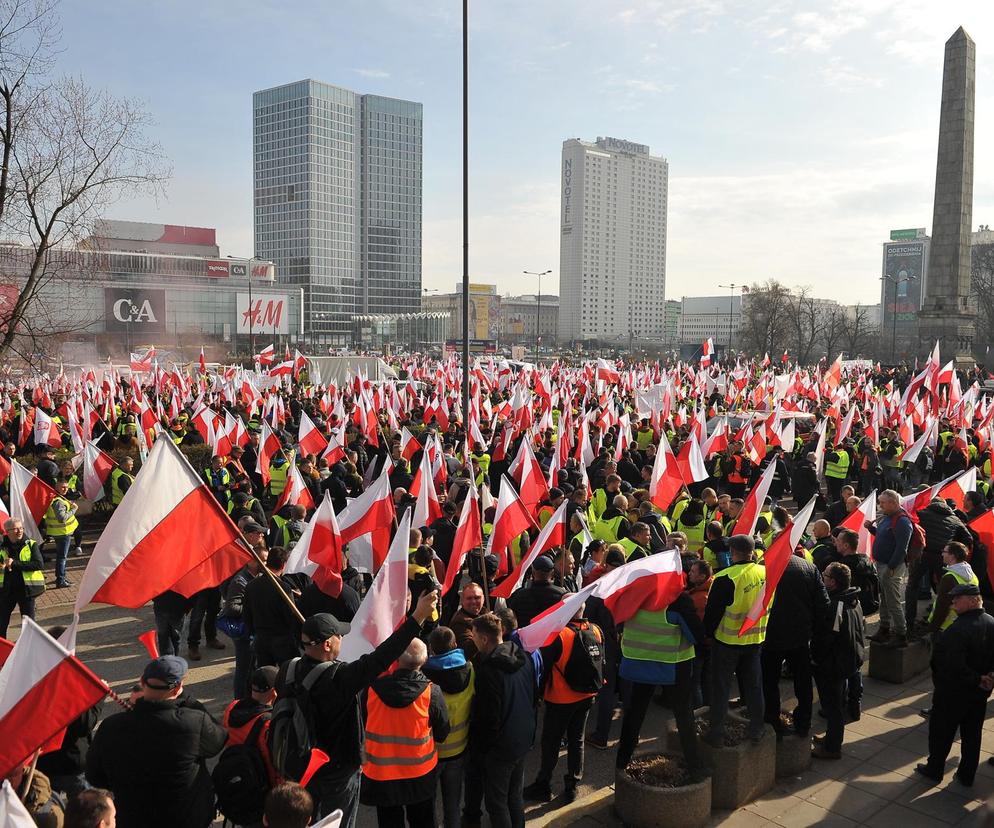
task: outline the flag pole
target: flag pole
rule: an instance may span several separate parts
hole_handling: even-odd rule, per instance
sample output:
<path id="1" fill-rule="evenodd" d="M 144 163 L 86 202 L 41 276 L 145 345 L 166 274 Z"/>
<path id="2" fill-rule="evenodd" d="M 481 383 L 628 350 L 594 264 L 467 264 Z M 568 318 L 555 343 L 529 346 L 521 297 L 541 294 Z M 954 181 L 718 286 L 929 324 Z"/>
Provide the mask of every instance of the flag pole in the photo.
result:
<path id="1" fill-rule="evenodd" d="M 484 595 L 484 612 L 491 612 L 488 576 L 486 570 L 486 557 L 484 547 L 480 546 L 478 549 L 483 582 L 482 587 Z"/>

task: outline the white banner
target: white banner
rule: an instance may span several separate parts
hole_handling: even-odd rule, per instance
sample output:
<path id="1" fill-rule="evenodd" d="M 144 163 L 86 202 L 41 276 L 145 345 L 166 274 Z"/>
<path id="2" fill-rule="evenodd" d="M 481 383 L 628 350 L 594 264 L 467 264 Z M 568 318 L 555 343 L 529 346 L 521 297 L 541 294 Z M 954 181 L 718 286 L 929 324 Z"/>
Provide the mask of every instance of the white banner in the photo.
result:
<path id="1" fill-rule="evenodd" d="M 289 303 L 287 295 L 277 294 L 261 294 L 253 292 L 250 305 L 248 293 L 237 293 L 237 334 L 254 333 L 258 335 L 270 334 L 283 335 L 289 334 Z"/>

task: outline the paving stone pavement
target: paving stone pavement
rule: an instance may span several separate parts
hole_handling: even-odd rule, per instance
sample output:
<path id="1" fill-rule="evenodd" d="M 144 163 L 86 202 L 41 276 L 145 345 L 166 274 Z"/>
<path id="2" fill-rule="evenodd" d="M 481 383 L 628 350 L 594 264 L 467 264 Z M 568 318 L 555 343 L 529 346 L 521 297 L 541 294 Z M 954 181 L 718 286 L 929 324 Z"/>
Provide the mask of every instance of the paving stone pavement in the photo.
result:
<path id="1" fill-rule="evenodd" d="M 867 825 L 876 828 L 928 828 L 932 826 L 981 824 L 985 802 L 994 795 L 994 768 L 985 762 L 994 752 L 994 719 L 985 724 L 984 752 L 974 788 L 965 789 L 952 779 L 959 748 L 954 744 L 944 782 L 932 788 L 913 772 L 914 765 L 924 757 L 927 747 L 927 722 L 918 712 L 930 703 L 931 682 L 927 671 L 904 685 L 893 685 L 866 677 L 862 719 L 847 725 L 842 761 L 814 761 L 812 769 L 799 777 L 779 780 L 774 789 L 756 801 L 733 812 L 715 812 L 710 824 L 733 828 Z M 124 694 L 135 681 L 147 657 L 136 636 L 154 627 L 151 606 L 136 610 L 97 606 L 83 610 L 78 638 L 78 655 L 117 691 Z M 224 651 L 202 650 L 205 660 L 192 663 L 187 688 L 217 715 L 229 701 L 233 654 L 230 646 Z M 614 747 L 620 731 L 620 718 L 612 724 L 611 751 L 586 750 L 585 780 L 579 791 L 581 797 L 614 785 Z M 48 590 L 41 600 L 37 619 L 44 625 L 69 622 L 76 589 Z M 609 807 L 602 807 L 559 823 L 588 828 L 622 825 Z M 660 741 L 667 724 L 668 712 L 653 703 L 643 729 L 643 744 L 648 748 Z M 528 824 L 539 825 L 554 819 L 563 802 L 558 798 L 551 803 L 527 807 Z M 70 559 L 70 579 L 78 583 L 87 557 Z M 358 823 L 364 828 L 376 826 L 375 811 L 363 807 Z M 537 748 L 530 757 L 525 783 L 534 779 L 538 757 Z M 781 684 L 785 710 L 791 707 L 792 689 L 788 681 Z M 562 755 L 553 786 L 557 796 L 562 790 L 561 774 L 566 760 Z M 19 633 L 19 617 L 15 612 L 10 633 L 12 639 Z M 107 701 L 104 716 L 117 712 L 116 705 Z M 814 733 L 823 732 L 823 721 L 815 716 Z M 49 566 L 48 582 L 55 580 Z"/>

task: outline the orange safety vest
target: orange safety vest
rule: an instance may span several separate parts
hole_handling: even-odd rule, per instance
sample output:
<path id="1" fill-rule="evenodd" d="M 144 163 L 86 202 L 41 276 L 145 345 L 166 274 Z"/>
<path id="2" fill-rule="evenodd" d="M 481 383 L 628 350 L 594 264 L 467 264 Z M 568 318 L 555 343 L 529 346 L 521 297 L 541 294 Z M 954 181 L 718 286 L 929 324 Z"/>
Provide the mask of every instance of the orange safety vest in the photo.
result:
<path id="1" fill-rule="evenodd" d="M 385 781 L 418 778 L 430 772 L 437 766 L 437 753 L 429 720 L 429 712 L 431 696 L 431 683 L 410 705 L 403 708 L 396 708 L 386 705 L 371 687 L 368 692 L 365 750 L 366 759 L 362 767 L 363 774 L 372 780 Z"/>
<path id="2" fill-rule="evenodd" d="M 735 464 L 735 468 L 734 471 L 730 472 L 727 479 L 729 483 L 739 484 L 747 482 L 745 478 L 741 473 L 743 462 L 742 456 L 737 454 L 732 457 Z"/>
<path id="3" fill-rule="evenodd" d="M 222 725 L 229 734 L 225 746 L 241 745 L 246 743 L 259 716 L 255 716 L 242 726 L 236 727 L 230 723 L 230 716 L 233 709 L 240 700 L 236 699 L 228 705 L 223 714 Z M 273 765 L 268 745 L 268 735 L 270 724 L 268 720 L 260 730 L 257 747 L 262 757 L 271 785 L 279 784 L 282 780 Z"/>
<path id="4" fill-rule="evenodd" d="M 596 693 L 574 691 L 569 685 L 564 674 L 566 666 L 576 641 L 576 628 L 573 624 L 564 628 L 560 633 L 559 637 L 562 643 L 562 653 L 554 665 L 544 697 L 547 702 L 559 704 L 568 704 L 594 697 Z M 603 639 L 599 627 L 583 620 L 579 625 L 580 629 L 592 631 L 597 639 L 603 643 Z"/>

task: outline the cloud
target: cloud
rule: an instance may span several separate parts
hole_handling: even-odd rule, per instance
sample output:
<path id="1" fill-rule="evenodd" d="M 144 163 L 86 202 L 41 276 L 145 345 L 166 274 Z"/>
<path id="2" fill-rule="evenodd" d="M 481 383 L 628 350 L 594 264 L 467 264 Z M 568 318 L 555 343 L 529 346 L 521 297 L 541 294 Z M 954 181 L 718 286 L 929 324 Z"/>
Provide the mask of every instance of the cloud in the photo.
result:
<path id="1" fill-rule="evenodd" d="M 378 79 L 383 79 L 388 78 L 391 76 L 390 72 L 381 69 L 371 68 L 354 68 L 353 72 L 365 78 Z"/>

